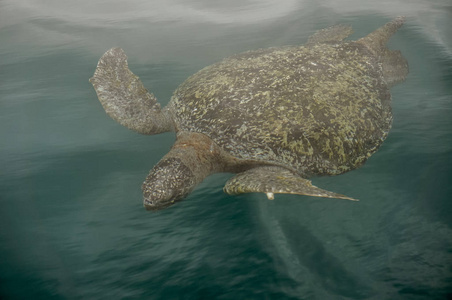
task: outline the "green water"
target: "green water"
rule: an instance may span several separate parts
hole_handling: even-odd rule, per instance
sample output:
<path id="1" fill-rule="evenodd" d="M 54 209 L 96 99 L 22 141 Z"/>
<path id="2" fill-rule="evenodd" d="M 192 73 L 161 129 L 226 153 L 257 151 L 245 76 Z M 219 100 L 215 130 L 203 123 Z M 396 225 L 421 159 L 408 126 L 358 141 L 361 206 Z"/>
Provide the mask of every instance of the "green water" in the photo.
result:
<path id="1" fill-rule="evenodd" d="M 452 52 L 450 5 L 425 3 L 388 5 L 384 12 L 370 2 L 307 3 L 285 0 L 277 5 L 269 1 L 218 4 L 199 2 L 130 1 L 94 2 L 3 0 L 0 6 L 0 299 L 383 299 L 450 299 L 452 292 Z M 317 29 L 339 23 L 352 24 L 356 30 L 352 38 L 361 37 L 406 10 L 407 24 L 391 39 L 390 48 L 401 50 L 409 62 L 410 73 L 406 81 L 392 89 L 394 121 L 393 128 L 380 150 L 360 169 L 340 176 L 313 179 L 318 186 L 357 198 L 361 202 L 282 195 L 271 202 L 263 195 L 228 196 L 221 191 L 230 174 L 217 174 L 206 179 L 187 199 L 168 209 L 155 213 L 146 212 L 142 207 L 141 184 L 151 167 L 167 152 L 174 140 L 174 134 L 143 136 L 134 133 L 116 123 L 105 114 L 89 82 L 99 58 L 109 47 L 120 46 L 126 50 L 131 68 L 162 103 L 167 103 L 173 91 L 185 78 L 203 67 L 232 54 L 257 48 L 302 43 Z"/>

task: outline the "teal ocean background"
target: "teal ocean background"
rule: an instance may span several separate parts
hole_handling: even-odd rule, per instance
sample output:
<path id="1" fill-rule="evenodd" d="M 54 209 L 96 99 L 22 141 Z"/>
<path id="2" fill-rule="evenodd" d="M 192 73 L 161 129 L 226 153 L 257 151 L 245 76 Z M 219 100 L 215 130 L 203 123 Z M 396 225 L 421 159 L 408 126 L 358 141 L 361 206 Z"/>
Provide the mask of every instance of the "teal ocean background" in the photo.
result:
<path id="1" fill-rule="evenodd" d="M 242 1 L 172 0 L 131 1 L 1 0 L 0 5 L 0 299 L 452 299 L 452 6 L 450 1 L 358 1 L 246 0 Z M 129 57 L 130 67 L 163 104 L 167 103 L 176 87 L 196 71 L 223 58 L 243 51 L 274 46 L 303 44 L 316 30 L 339 23 L 352 25 L 355 31 L 351 39 L 362 37 L 398 15 L 406 15 L 407 23 L 390 41 L 390 49 L 400 49 L 409 62 L 410 72 L 405 82 L 392 88 L 394 121 L 392 130 L 380 150 L 360 169 L 335 177 L 314 178 L 313 183 L 323 188 L 357 198 L 359 202 L 277 194 L 274 202 L 259 193 L 233 197 L 223 194 L 222 187 L 231 174 L 217 174 L 206 179 L 187 199 L 168 209 L 153 213 L 142 208 L 141 184 L 150 169 L 171 148 L 175 134 L 143 136 L 122 127 L 106 115 L 89 82 L 100 56 L 111 47 L 123 47 Z"/>

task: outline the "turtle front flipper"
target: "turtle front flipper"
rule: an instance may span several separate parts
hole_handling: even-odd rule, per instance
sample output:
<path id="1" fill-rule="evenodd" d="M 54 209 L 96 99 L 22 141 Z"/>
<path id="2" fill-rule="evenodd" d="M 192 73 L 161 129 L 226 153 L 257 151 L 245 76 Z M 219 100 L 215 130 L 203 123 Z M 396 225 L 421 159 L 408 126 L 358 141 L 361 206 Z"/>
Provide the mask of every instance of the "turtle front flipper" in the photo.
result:
<path id="1" fill-rule="evenodd" d="M 350 197 L 324 190 L 312 185 L 310 180 L 305 179 L 284 168 L 276 166 L 263 166 L 254 168 L 238 174 L 229 180 L 224 187 L 224 191 L 231 195 L 235 195 L 243 193 L 258 192 L 266 193 L 267 197 L 273 201 L 275 193 L 295 194 L 320 197 L 344 199 L 358 201 Z"/>
<path id="2" fill-rule="evenodd" d="M 125 127 L 143 134 L 156 134 L 173 130 L 173 124 L 168 112 L 164 109 L 162 110 L 155 97 L 145 89 L 139 78 L 128 69 L 127 57 L 121 48 L 112 48 L 105 53 L 100 59 L 93 77 L 90 80 L 95 89 L 99 99 L 107 114 Z"/>

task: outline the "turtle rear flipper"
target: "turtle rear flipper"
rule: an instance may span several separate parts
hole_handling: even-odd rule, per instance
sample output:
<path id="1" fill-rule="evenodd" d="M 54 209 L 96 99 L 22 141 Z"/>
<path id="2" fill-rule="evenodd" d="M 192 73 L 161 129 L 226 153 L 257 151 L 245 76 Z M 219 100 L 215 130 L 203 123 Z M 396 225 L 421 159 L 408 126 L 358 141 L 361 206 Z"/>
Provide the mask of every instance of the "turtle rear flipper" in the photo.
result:
<path id="1" fill-rule="evenodd" d="M 94 87 L 101 103 L 108 115 L 121 124 L 128 128 L 143 134 L 155 134 L 174 130 L 171 118 L 166 110 L 162 110 L 155 97 L 145 89 L 139 78 L 128 69 L 127 57 L 121 48 L 112 48 L 105 53 L 100 59 L 93 77 L 90 80 Z"/>
<path id="2" fill-rule="evenodd" d="M 386 82 L 390 87 L 405 80 L 406 77 L 409 71 L 408 64 L 407 60 L 404 58 L 399 50 L 385 50 L 381 58 L 382 62 L 383 75 Z"/>
<path id="3" fill-rule="evenodd" d="M 382 64 L 383 76 L 388 85 L 391 86 L 404 80 L 408 73 L 408 63 L 399 50 L 387 50 L 386 45 L 391 36 L 405 23 L 405 17 L 399 16 L 361 39 L 357 40 L 357 42 L 366 46 L 373 53 L 380 58 Z"/>
<path id="4" fill-rule="evenodd" d="M 302 195 L 330 198 L 337 198 L 357 201 L 357 200 L 347 196 L 324 190 L 312 185 L 310 180 L 305 179 L 284 168 L 276 166 L 264 166 L 254 168 L 238 174 L 229 180 L 224 187 L 224 191 L 231 195 L 235 195 L 243 193 L 258 192 L 266 193 L 267 197 L 272 200 L 273 200 L 275 193 L 297 194 Z"/>
<path id="5" fill-rule="evenodd" d="M 366 36 L 356 41 L 363 44 L 375 54 L 378 55 L 385 51 L 386 51 L 386 45 L 391 36 L 404 24 L 406 18 L 402 16 L 399 16 Z"/>
<path id="6" fill-rule="evenodd" d="M 310 36 L 308 40 L 307 45 L 319 43 L 338 42 L 339 42 L 343 40 L 350 35 L 353 31 L 351 26 L 345 25 L 336 25 L 320 30 L 319 30 L 311 36 Z"/>

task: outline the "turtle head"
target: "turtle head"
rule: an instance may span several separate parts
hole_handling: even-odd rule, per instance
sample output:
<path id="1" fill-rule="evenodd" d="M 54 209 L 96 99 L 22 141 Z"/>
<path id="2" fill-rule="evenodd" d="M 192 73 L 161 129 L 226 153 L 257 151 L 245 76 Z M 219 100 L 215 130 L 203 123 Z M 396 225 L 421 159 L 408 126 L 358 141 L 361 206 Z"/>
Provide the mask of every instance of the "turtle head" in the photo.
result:
<path id="1" fill-rule="evenodd" d="M 163 158 L 150 172 L 143 184 L 142 187 L 144 199 L 143 200 L 144 207 L 148 210 L 160 210 L 172 205 L 186 197 L 193 189 L 197 183 L 190 168 L 186 166 L 182 160 L 176 157 L 171 157 L 167 158 Z"/>
<path id="2" fill-rule="evenodd" d="M 160 210 L 172 205 L 186 197 L 204 178 L 213 173 L 222 170 L 222 158 L 219 147 L 209 138 L 201 133 L 181 132 L 177 133 L 177 138 L 175 143 L 171 149 L 154 167 L 150 172 L 142 186 L 144 198 L 144 207 L 148 210 Z"/>

